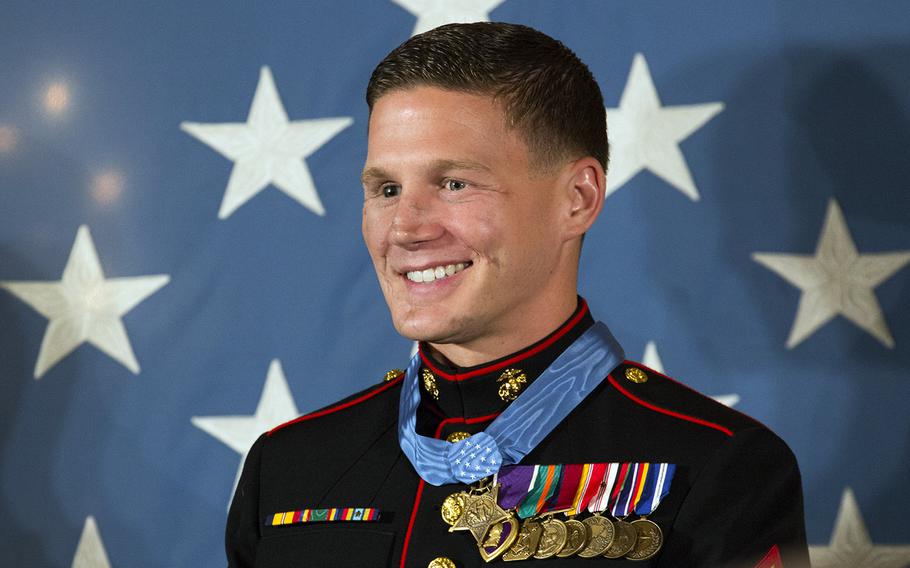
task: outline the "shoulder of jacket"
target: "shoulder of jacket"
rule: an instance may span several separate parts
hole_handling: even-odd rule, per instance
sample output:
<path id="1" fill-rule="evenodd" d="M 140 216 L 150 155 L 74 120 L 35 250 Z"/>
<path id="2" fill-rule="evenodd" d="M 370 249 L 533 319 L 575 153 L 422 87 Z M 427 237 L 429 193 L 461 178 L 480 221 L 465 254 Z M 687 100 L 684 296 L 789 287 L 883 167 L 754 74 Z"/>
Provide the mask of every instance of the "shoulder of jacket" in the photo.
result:
<path id="1" fill-rule="evenodd" d="M 638 362 L 625 360 L 610 373 L 607 379 L 611 387 L 621 395 L 636 404 L 645 412 L 653 412 L 668 416 L 689 424 L 714 430 L 730 437 L 740 431 L 752 428 L 768 429 L 756 420 L 715 400 L 664 374 L 656 371 Z"/>
<path id="2" fill-rule="evenodd" d="M 399 389 L 404 378 L 404 372 L 396 369 L 387 373 L 384 380 L 325 407 L 293 419 L 277 426 L 268 431 L 265 436 L 270 437 L 281 431 L 293 430 L 295 426 L 302 425 L 306 423 L 321 422 L 332 416 L 342 416 L 347 419 L 365 414 L 380 413 L 393 402 L 396 410 L 398 406 L 398 397 Z"/>

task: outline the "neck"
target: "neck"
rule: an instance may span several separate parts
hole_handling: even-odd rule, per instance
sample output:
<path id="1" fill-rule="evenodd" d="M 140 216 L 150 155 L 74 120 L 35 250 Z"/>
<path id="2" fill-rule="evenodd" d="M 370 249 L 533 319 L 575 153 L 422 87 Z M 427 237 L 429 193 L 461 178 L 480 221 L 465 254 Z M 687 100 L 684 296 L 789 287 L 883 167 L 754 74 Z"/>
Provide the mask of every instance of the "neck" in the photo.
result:
<path id="1" fill-rule="evenodd" d="M 425 404 L 420 407 L 437 417 L 478 417 L 500 412 L 515 398 L 508 396 L 510 388 L 503 387 L 505 382 L 511 382 L 506 375 L 521 376 L 513 386 L 515 391 L 519 392 L 532 382 L 573 342 L 595 322 L 583 300 L 577 299 L 576 309 L 536 341 L 524 343 L 521 347 L 495 357 L 486 358 L 477 365 L 465 366 L 454 364 L 426 343 L 420 343 L 420 356 L 422 360 L 421 385 Z M 427 432 L 431 432 L 437 421 L 430 420 Z"/>
<path id="2" fill-rule="evenodd" d="M 473 367 L 496 360 L 518 351 L 542 339 L 568 319 L 576 310 L 578 303 L 578 296 L 574 293 L 550 304 L 545 309 L 537 310 L 529 309 L 515 314 L 516 323 L 508 322 L 497 332 L 490 333 L 481 338 L 459 343 L 425 343 L 427 348 L 434 358 L 443 363 L 457 367 Z M 530 312 L 535 317 L 528 317 Z"/>

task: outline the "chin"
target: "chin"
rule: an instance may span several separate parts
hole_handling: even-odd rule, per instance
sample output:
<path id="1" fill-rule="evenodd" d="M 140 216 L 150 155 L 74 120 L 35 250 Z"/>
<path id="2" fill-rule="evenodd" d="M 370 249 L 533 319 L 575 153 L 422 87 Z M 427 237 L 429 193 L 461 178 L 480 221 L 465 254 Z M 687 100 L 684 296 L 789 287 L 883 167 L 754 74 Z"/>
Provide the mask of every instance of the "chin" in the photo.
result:
<path id="1" fill-rule="evenodd" d="M 450 318 L 441 314 L 438 309 L 431 307 L 424 308 L 410 308 L 397 315 L 393 314 L 393 324 L 400 335 L 410 340 L 440 343 L 446 343 L 452 334 Z"/>
<path id="2" fill-rule="evenodd" d="M 434 342 L 440 334 L 440 330 L 436 329 L 438 326 L 423 322 L 418 322 L 410 318 L 406 318 L 402 320 L 393 319 L 394 326 L 399 334 L 406 339 L 417 341 L 427 341 Z"/>

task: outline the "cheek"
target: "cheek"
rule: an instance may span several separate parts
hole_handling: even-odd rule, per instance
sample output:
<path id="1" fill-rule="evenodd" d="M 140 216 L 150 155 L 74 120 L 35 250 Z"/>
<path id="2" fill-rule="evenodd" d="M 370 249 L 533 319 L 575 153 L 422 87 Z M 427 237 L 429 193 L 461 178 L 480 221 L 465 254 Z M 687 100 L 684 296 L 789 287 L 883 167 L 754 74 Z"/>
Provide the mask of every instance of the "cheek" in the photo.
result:
<path id="1" fill-rule="evenodd" d="M 365 208 L 363 212 L 362 223 L 361 228 L 362 232 L 362 236 L 369 253 L 375 262 L 379 261 L 377 257 L 385 253 L 388 247 L 388 223 L 383 222 L 381 216 L 374 211 Z"/>
<path id="2" fill-rule="evenodd" d="M 451 209 L 447 212 L 446 231 L 450 234 L 461 244 L 481 256 L 487 256 L 495 253 L 496 247 L 502 243 L 503 226 L 509 220 L 493 207 L 481 205 L 462 209 Z"/>

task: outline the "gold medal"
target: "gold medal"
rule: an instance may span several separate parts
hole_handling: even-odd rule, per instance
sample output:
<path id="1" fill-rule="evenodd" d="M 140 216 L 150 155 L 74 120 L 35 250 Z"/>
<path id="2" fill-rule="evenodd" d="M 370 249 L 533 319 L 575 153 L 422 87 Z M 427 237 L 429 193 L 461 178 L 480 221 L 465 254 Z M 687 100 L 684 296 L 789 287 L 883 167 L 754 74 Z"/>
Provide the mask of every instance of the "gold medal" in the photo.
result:
<path id="1" fill-rule="evenodd" d="M 615 534 L 615 529 L 612 522 L 607 518 L 599 514 L 584 519 L 583 523 L 586 527 L 586 542 L 585 547 L 578 552 L 578 556 L 585 558 L 591 558 L 602 554 L 610 547 L 614 540 Z"/>
<path id="2" fill-rule="evenodd" d="M 510 561 L 526 560 L 533 556 L 537 549 L 543 530 L 540 523 L 532 519 L 525 519 L 522 524 L 515 541 L 508 550 L 503 555 L 503 560 Z"/>
<path id="3" fill-rule="evenodd" d="M 558 520 L 550 517 L 540 522 L 543 530 L 537 549 L 533 555 L 537 559 L 545 559 L 554 556 L 565 546 L 567 538 L 567 530 L 565 524 Z"/>
<path id="4" fill-rule="evenodd" d="M 613 523 L 615 527 L 615 536 L 612 543 L 602 555 L 608 558 L 620 558 L 626 555 L 635 545 L 637 538 L 637 532 L 630 524 L 621 520 L 617 520 Z"/>
<path id="5" fill-rule="evenodd" d="M 490 526 L 494 524 L 509 518 L 510 514 L 497 504 L 499 484 L 478 494 L 467 493 L 464 497 L 465 501 L 463 512 L 449 529 L 450 532 L 462 530 L 469 530 L 475 538 L 478 543 L 483 541 Z"/>
<path id="6" fill-rule="evenodd" d="M 484 561 L 489 562 L 497 558 L 509 549 L 516 540 L 519 534 L 519 523 L 513 514 L 506 519 L 490 526 L 482 543 L 478 543 L 479 552 Z"/>
<path id="7" fill-rule="evenodd" d="M 444 522 L 451 526 L 456 523 L 463 513 L 468 494 L 465 492 L 457 492 L 448 496 L 443 502 L 441 508 L 441 515 Z"/>
<path id="8" fill-rule="evenodd" d="M 625 556 L 625 558 L 636 561 L 649 559 L 656 555 L 660 549 L 662 545 L 663 536 L 660 527 L 655 523 L 644 518 L 631 522 L 631 526 L 636 531 L 637 539 L 633 547 Z"/>
<path id="9" fill-rule="evenodd" d="M 567 531 L 567 538 L 565 546 L 557 553 L 557 557 L 568 557 L 577 553 L 586 546 L 587 538 L 587 529 L 585 524 L 580 521 L 571 518 L 564 521 Z"/>

